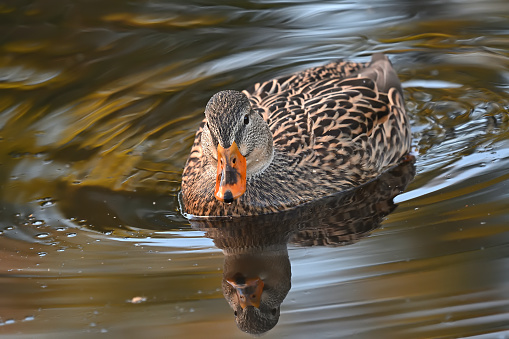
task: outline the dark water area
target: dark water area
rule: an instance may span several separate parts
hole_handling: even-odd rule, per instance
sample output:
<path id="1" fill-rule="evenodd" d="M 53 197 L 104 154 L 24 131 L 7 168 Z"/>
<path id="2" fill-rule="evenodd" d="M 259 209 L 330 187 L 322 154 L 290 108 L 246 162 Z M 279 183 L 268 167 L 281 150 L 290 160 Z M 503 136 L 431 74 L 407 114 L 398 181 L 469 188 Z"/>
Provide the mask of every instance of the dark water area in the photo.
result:
<path id="1" fill-rule="evenodd" d="M 505 1 L 272 1 L 37 1 L 0 2 L 0 336 L 7 338 L 85 338 L 93 336 L 136 338 L 250 338 L 237 327 L 231 300 L 230 275 L 245 268 L 265 277 L 268 318 L 276 308 L 277 324 L 263 338 L 509 338 L 509 3 Z M 404 164 L 354 193 L 333 197 L 298 210 L 254 220 L 188 221 L 180 215 L 178 197 L 182 171 L 208 98 L 221 89 L 244 89 L 253 84 L 340 58 L 366 62 L 374 52 L 386 52 L 401 78 L 412 127 L 415 164 Z"/>

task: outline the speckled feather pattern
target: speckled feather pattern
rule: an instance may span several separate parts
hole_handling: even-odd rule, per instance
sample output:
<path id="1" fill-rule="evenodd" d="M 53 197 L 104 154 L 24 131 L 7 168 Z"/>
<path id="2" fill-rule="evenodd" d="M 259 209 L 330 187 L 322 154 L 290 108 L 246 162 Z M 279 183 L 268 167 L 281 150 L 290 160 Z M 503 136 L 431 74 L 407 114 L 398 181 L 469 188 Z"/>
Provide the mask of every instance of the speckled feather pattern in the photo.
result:
<path id="1" fill-rule="evenodd" d="M 410 150 L 410 131 L 399 80 L 389 61 L 384 55 L 377 54 L 370 63 L 357 63 L 345 61 L 337 61 L 290 75 L 254 85 L 251 89 L 244 91 L 254 111 L 258 112 L 268 124 L 274 143 L 274 157 L 268 168 L 258 175 L 248 178 L 246 193 L 228 205 L 214 198 L 215 176 L 215 164 L 208 164 L 209 160 L 204 156 L 201 145 L 201 134 L 205 120 L 200 127 L 183 174 L 182 197 L 185 213 L 196 215 L 247 215 L 268 213 L 286 209 L 340 191 L 347 190 L 366 183 L 400 162 L 400 159 Z"/>

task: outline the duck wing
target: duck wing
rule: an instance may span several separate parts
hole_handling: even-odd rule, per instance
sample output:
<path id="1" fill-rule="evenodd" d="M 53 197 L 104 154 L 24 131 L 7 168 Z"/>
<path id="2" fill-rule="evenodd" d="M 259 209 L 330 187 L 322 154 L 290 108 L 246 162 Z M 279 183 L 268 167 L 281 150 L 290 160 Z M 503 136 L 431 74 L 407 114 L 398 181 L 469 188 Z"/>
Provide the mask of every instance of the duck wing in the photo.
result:
<path id="1" fill-rule="evenodd" d="M 357 63 L 345 61 L 336 61 L 291 75 L 256 84 L 249 90 L 244 92 L 248 97 L 254 109 L 258 111 L 268 123 L 273 135 L 275 146 L 291 156 L 296 165 L 304 163 L 313 167 L 334 167 L 343 166 L 356 167 L 362 163 L 363 171 L 382 171 L 399 160 L 408 150 L 410 140 L 400 83 L 396 74 L 385 54 L 376 54 L 370 63 Z M 396 146 L 403 143 L 404 147 Z"/>

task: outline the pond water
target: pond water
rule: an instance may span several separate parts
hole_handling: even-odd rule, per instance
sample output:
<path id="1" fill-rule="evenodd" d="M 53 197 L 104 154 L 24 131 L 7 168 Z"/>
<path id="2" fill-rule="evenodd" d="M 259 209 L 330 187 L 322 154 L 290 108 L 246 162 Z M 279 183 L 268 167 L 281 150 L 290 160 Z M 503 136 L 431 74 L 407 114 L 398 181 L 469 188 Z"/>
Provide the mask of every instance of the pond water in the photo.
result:
<path id="1" fill-rule="evenodd" d="M 0 334 L 7 338 L 75 338 L 95 336 L 137 338 L 250 338 L 236 326 L 235 316 L 223 294 L 224 275 L 236 267 L 258 269 L 273 278 L 273 290 L 283 295 L 279 320 L 265 338 L 445 338 L 450 337 L 509 338 L 509 4 L 505 1 L 352 1 L 97 1 L 38 0 L 0 3 Z M 214 226 L 199 222 L 191 224 L 179 214 L 178 201 L 181 173 L 209 97 L 221 89 L 244 89 L 254 83 L 340 58 L 365 61 L 376 51 L 388 54 L 402 80 L 411 122 L 416 162 L 394 170 L 354 195 L 342 197 L 302 211 L 267 219 Z"/>

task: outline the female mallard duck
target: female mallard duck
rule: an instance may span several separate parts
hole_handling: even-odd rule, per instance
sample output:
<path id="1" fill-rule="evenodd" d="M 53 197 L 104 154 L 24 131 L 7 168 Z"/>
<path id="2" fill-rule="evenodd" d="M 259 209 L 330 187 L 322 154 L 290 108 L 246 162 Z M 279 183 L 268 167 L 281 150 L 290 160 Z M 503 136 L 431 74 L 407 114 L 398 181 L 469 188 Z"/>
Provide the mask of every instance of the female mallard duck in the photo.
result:
<path id="1" fill-rule="evenodd" d="M 376 54 L 368 64 L 338 61 L 255 85 L 251 90 L 240 92 L 231 90 L 218 92 L 209 101 L 205 109 L 205 118 L 198 131 L 183 173 L 182 184 L 183 212 L 190 215 L 209 216 L 236 216 L 262 214 L 284 210 L 338 192 L 364 184 L 400 162 L 410 149 L 410 131 L 399 80 L 390 62 L 384 54 Z"/>

